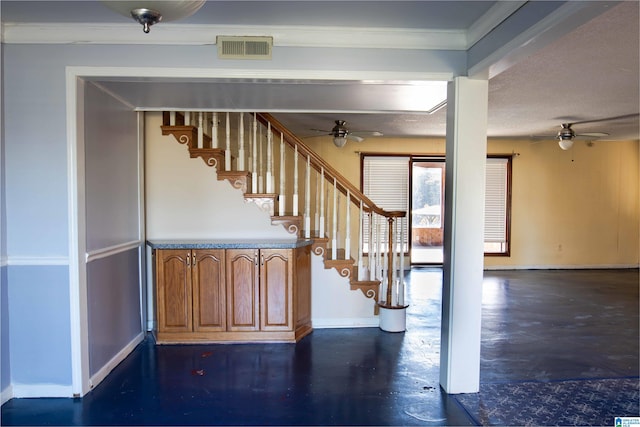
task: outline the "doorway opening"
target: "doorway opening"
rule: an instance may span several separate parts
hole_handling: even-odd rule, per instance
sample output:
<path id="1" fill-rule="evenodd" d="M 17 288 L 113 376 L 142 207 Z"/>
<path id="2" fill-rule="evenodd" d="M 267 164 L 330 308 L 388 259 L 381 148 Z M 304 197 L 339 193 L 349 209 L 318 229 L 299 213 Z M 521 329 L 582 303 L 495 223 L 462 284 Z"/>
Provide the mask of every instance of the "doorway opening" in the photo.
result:
<path id="1" fill-rule="evenodd" d="M 445 159 L 411 159 L 411 255 L 410 259 L 412 265 L 442 265 L 443 261 L 444 202 Z"/>

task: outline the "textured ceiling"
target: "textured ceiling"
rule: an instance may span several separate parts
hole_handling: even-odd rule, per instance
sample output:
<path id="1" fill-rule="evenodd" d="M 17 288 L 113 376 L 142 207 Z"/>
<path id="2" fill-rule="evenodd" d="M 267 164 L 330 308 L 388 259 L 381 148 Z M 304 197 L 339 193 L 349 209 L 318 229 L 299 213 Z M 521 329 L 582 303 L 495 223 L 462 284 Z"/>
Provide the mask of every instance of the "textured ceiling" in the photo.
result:
<path id="1" fill-rule="evenodd" d="M 489 102 L 488 135 L 492 137 L 509 137 L 554 136 L 563 122 L 574 122 L 622 116 L 640 112 L 639 1 L 626 1 L 606 12 L 513 66 L 489 81 Z M 446 112 L 445 108 L 432 115 L 416 115 L 324 114 L 316 117 L 325 123 L 322 128 L 331 127 L 335 119 L 344 119 L 355 129 L 380 130 L 389 136 L 445 136 Z M 574 125 L 577 132 L 601 132 L 610 134 L 602 140 L 621 140 L 638 139 L 640 134 L 638 116 L 629 119 Z M 314 135 L 308 129 L 320 126 L 310 115 L 277 115 L 281 121 L 304 135 Z"/>

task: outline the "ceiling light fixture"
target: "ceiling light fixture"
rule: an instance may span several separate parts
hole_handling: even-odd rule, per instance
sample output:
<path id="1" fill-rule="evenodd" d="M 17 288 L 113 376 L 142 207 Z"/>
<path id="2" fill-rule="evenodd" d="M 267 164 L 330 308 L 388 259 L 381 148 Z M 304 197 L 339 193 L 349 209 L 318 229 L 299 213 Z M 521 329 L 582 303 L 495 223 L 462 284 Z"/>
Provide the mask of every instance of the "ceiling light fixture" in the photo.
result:
<path id="1" fill-rule="evenodd" d="M 131 10 L 131 16 L 138 22 L 143 25 L 143 32 L 148 33 L 150 30 L 150 26 L 156 24 L 162 20 L 162 14 L 156 10 L 144 8 L 139 8 Z"/>
<path id="2" fill-rule="evenodd" d="M 562 124 L 562 128 L 557 135 L 559 147 L 563 150 L 568 150 L 572 147 L 573 143 L 573 139 L 575 136 L 575 132 L 571 128 L 571 124 Z"/>
<path id="3" fill-rule="evenodd" d="M 347 136 L 349 132 L 345 125 L 347 121 L 341 120 L 336 120 L 336 125 L 332 128 L 331 132 L 334 136 L 333 140 L 335 147 L 342 148 L 346 144 L 347 140 Z"/>
<path id="4" fill-rule="evenodd" d="M 197 11 L 205 4 L 206 0 L 174 0 L 170 1 L 166 0 L 154 1 L 125 1 L 103 0 L 102 3 L 112 10 L 126 17 L 131 17 L 141 24 L 145 33 L 149 33 L 151 25 L 156 24 L 161 21 L 164 22 L 182 19 L 192 15 Z"/>
<path id="5" fill-rule="evenodd" d="M 347 140 L 346 136 L 335 136 L 333 139 L 334 145 L 339 148 L 343 148 L 347 141 Z"/>

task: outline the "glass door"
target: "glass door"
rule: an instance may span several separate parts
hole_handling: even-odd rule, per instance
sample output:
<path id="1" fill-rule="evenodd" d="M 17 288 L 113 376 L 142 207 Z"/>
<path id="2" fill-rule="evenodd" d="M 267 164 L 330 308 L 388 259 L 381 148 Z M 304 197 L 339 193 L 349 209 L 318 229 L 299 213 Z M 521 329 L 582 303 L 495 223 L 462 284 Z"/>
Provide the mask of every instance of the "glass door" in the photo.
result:
<path id="1" fill-rule="evenodd" d="M 430 265 L 443 263 L 444 191 L 445 163 L 443 158 L 442 160 L 413 160 L 411 165 L 412 181 L 411 210 L 411 264 L 425 264 Z"/>

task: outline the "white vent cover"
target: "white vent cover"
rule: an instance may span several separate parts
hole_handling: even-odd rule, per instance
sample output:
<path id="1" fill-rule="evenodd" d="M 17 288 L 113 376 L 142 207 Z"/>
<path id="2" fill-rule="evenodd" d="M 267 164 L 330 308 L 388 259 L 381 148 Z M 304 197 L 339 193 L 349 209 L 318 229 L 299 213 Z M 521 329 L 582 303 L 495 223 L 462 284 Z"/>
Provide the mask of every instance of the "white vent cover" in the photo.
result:
<path id="1" fill-rule="evenodd" d="M 273 43 L 273 37 L 243 36 L 217 36 L 218 58 L 223 59 L 271 59 L 271 55 Z"/>

